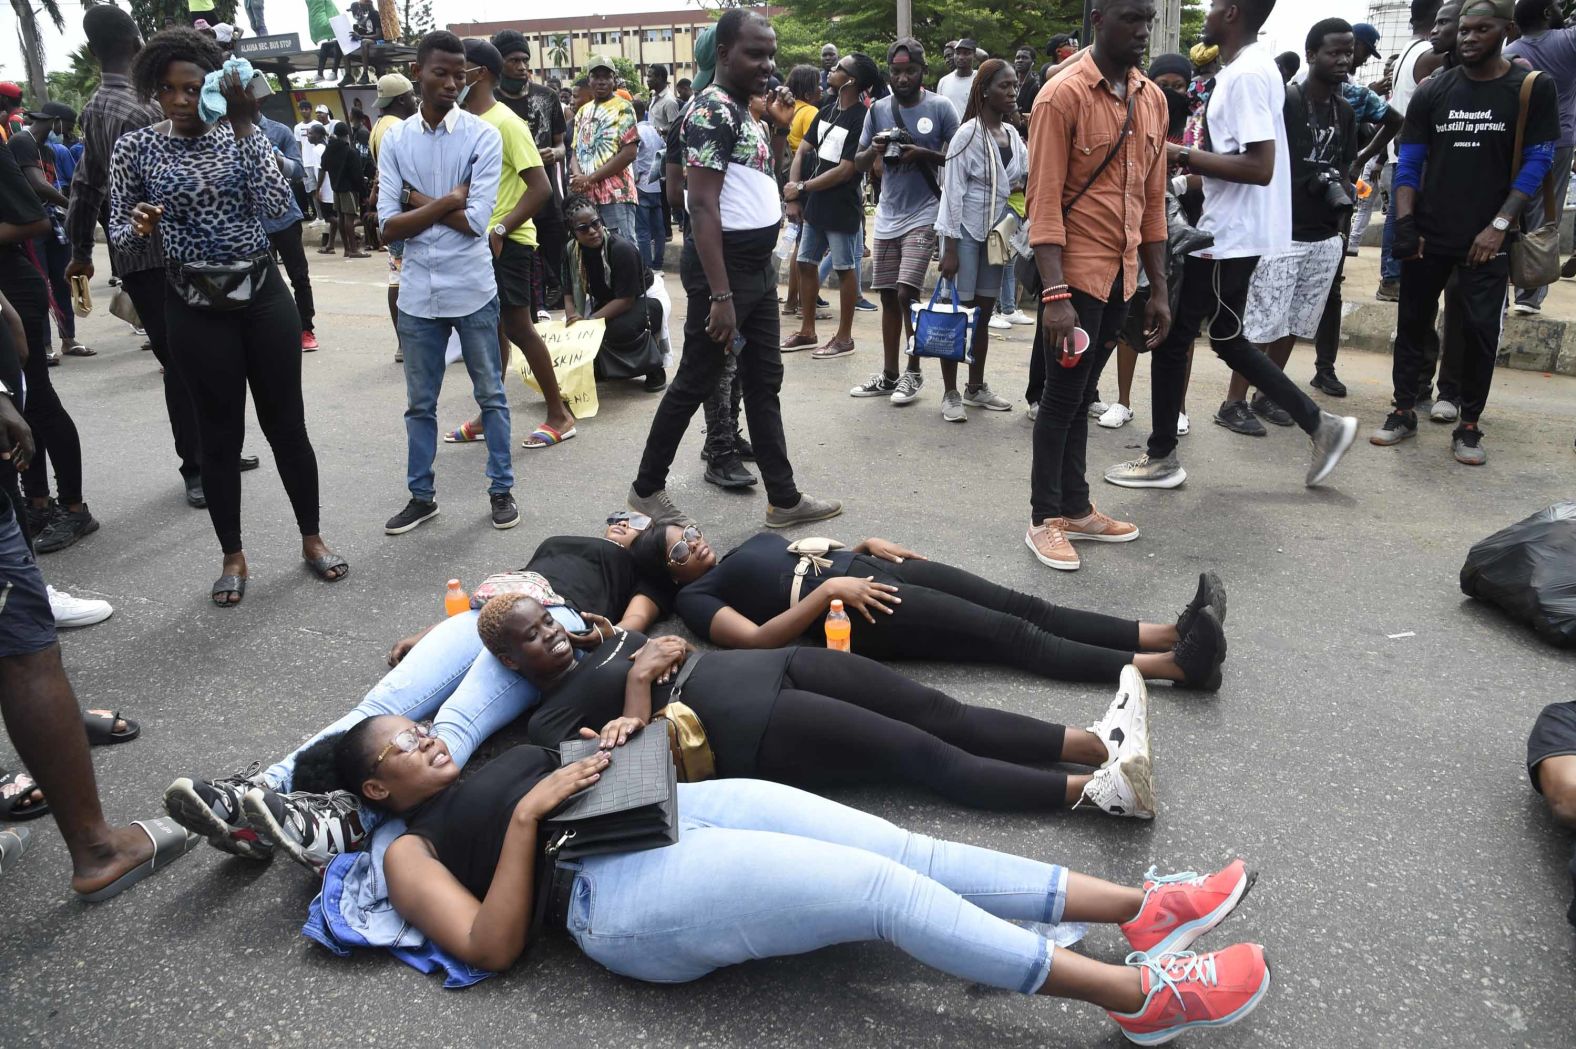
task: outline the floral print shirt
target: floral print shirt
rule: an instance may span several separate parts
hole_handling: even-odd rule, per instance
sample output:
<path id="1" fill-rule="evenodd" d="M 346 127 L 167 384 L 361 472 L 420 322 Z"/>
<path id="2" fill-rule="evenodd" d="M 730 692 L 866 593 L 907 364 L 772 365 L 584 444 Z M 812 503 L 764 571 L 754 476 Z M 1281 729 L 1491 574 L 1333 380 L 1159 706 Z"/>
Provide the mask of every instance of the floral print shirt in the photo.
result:
<path id="1" fill-rule="evenodd" d="M 752 118 L 745 103 L 714 83 L 696 95 L 688 111 L 683 116 L 684 166 L 723 172 L 725 177 L 720 202 L 723 232 L 776 227 L 782 214 L 780 193 L 774 173 L 769 128 Z"/>

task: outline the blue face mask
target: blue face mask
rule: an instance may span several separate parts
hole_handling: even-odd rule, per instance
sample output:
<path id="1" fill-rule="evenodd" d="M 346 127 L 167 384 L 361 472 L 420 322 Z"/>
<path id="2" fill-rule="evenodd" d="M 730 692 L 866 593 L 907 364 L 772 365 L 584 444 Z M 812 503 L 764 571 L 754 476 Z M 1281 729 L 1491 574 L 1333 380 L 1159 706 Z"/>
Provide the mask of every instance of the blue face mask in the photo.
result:
<path id="1" fill-rule="evenodd" d="M 63 136 L 57 131 L 51 131 L 47 137 L 48 143 L 59 144 L 63 144 Z"/>

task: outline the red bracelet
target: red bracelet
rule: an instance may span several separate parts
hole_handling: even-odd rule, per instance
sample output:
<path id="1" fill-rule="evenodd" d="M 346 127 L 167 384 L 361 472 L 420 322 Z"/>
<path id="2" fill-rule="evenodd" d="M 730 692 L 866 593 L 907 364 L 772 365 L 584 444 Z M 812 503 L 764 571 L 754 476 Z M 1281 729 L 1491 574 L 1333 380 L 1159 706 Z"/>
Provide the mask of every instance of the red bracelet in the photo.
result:
<path id="1" fill-rule="evenodd" d="M 1062 293 L 1049 293 L 1042 295 L 1041 302 L 1046 304 L 1059 301 L 1070 300 L 1072 296 L 1070 292 L 1064 292 Z"/>

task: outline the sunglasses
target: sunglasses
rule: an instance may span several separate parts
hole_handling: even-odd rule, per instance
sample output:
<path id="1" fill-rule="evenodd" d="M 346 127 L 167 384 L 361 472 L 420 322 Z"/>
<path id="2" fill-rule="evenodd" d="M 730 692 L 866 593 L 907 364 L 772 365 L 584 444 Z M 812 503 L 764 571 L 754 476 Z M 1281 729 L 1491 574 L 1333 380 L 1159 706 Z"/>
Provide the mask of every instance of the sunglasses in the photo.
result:
<path id="1" fill-rule="evenodd" d="M 603 225 L 601 218 L 597 218 L 584 223 L 580 223 L 572 225 L 571 230 L 576 233 L 587 233 L 595 229 L 601 228 Z"/>
<path id="2" fill-rule="evenodd" d="M 668 559 L 671 564 L 681 566 L 687 562 L 694 550 L 694 544 L 700 539 L 702 534 L 698 527 L 690 525 L 684 528 L 681 539 L 673 544 L 668 553 Z"/>
<path id="3" fill-rule="evenodd" d="M 647 515 L 626 511 L 618 511 L 607 516 L 606 523 L 610 526 L 621 522 L 636 531 L 643 531 L 650 526 L 652 519 Z"/>
<path id="4" fill-rule="evenodd" d="M 397 733 L 379 754 L 368 772 L 375 771 L 381 763 L 396 750 L 408 754 L 417 750 L 422 740 L 433 737 L 433 722 L 423 721 Z"/>

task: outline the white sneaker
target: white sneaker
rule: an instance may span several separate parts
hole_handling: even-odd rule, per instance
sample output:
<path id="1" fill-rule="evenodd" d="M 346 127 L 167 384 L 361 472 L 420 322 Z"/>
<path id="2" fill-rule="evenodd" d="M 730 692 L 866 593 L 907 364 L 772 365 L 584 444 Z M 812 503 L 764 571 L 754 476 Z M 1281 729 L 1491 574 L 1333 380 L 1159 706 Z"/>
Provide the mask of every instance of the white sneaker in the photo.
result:
<path id="1" fill-rule="evenodd" d="M 905 405 L 911 403 L 918 398 L 919 392 L 923 385 L 923 377 L 921 373 L 914 371 L 904 370 L 900 375 L 890 396 L 891 403 L 895 405 Z"/>
<path id="2" fill-rule="evenodd" d="M 1013 326 L 1006 316 L 998 313 L 993 313 L 988 322 L 988 328 L 996 330 L 1010 330 Z"/>
<path id="3" fill-rule="evenodd" d="M 1101 768 L 1133 755 L 1141 755 L 1147 760 L 1151 759 L 1147 721 L 1147 688 L 1142 675 L 1134 665 L 1130 664 L 1121 671 L 1118 693 L 1100 721 L 1088 727 L 1087 731 L 1099 737 L 1106 746 L 1109 757 Z"/>
<path id="4" fill-rule="evenodd" d="M 1090 417 L 1097 419 L 1107 411 L 1110 406 L 1105 402 L 1096 400 L 1090 403 L 1087 410 Z"/>
<path id="5" fill-rule="evenodd" d="M 1541 313 L 1541 306 L 1534 304 L 1517 302 L 1512 305 L 1511 309 L 1513 313 L 1520 315 L 1533 315 Z"/>
<path id="6" fill-rule="evenodd" d="M 1097 419 L 1097 424 L 1102 427 L 1109 428 L 1119 428 L 1134 419 L 1134 413 L 1130 408 L 1119 403 L 1112 403 Z"/>
<path id="7" fill-rule="evenodd" d="M 56 626 L 61 628 L 90 626 L 107 620 L 113 614 L 113 607 L 109 602 L 96 599 L 79 599 L 46 584 L 50 606 Z"/>
<path id="8" fill-rule="evenodd" d="M 1016 309 L 1009 313 L 1006 313 L 1001 315 L 1013 325 L 1026 326 L 1031 326 L 1036 323 L 1034 318 L 1024 312 L 1020 309 Z"/>
<path id="9" fill-rule="evenodd" d="M 1037 402 L 1031 405 L 1030 405 L 1027 411 L 1027 418 L 1032 422 L 1037 420 L 1040 407 L 1040 404 Z"/>
<path id="10" fill-rule="evenodd" d="M 1455 422 L 1459 416 L 1458 406 L 1452 402 L 1444 399 L 1438 399 L 1434 404 L 1429 413 L 1429 417 L 1433 422 L 1444 423 Z"/>
<path id="11" fill-rule="evenodd" d="M 536 312 L 535 320 L 539 323 L 545 323 L 552 321 L 552 315 L 548 310 L 539 308 Z"/>
<path id="12" fill-rule="evenodd" d="M 1147 820 L 1154 818 L 1156 801 L 1153 788 L 1151 764 L 1147 755 L 1135 754 L 1108 765 L 1095 772 L 1075 807 L 1087 800 L 1112 815 Z"/>
<path id="13" fill-rule="evenodd" d="M 1177 436 L 1183 436 L 1188 435 L 1190 431 L 1190 422 L 1186 413 L 1179 412 L 1177 424 Z"/>

